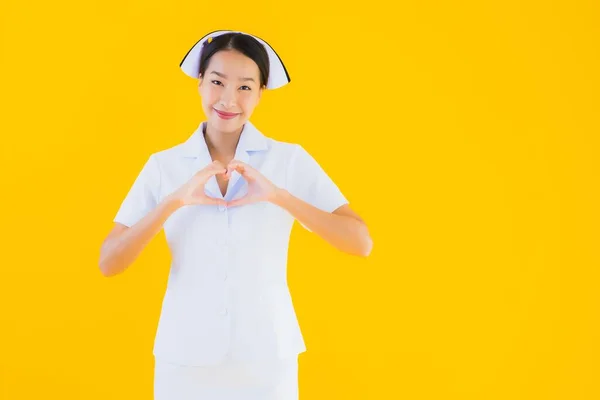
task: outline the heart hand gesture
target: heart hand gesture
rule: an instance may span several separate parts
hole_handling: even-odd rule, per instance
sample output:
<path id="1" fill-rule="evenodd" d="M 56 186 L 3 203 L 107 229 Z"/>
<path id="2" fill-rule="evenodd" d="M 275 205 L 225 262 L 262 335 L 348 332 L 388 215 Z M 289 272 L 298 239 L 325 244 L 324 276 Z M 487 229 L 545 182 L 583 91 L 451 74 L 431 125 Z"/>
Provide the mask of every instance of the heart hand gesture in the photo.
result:
<path id="1" fill-rule="evenodd" d="M 171 198 L 176 200 L 180 205 L 226 205 L 225 200 L 207 196 L 204 190 L 205 185 L 212 176 L 219 174 L 226 175 L 228 171 L 219 161 L 214 161 L 201 170 L 194 174 L 185 184 L 178 188 L 175 192 L 171 194 Z"/>
<path id="2" fill-rule="evenodd" d="M 248 190 L 246 195 L 241 198 L 227 202 L 227 205 L 232 207 L 250 204 L 263 201 L 272 201 L 277 194 L 279 188 L 276 186 L 257 170 L 250 166 L 238 160 L 232 160 L 227 167 L 227 171 L 226 178 L 229 179 L 233 171 L 237 171 L 248 182 Z"/>

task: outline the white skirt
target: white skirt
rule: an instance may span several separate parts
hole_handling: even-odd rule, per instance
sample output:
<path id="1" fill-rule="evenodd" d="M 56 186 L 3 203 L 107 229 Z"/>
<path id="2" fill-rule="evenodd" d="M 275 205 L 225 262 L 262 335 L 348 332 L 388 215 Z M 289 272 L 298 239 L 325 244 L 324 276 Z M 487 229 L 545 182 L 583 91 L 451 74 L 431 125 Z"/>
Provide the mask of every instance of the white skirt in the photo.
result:
<path id="1" fill-rule="evenodd" d="M 215 366 L 184 366 L 171 364 L 155 359 L 154 392 L 154 400 L 298 400 L 299 396 L 298 383 L 298 362 L 296 358 L 261 364 L 245 364 L 237 363 L 229 359 L 225 363 Z"/>

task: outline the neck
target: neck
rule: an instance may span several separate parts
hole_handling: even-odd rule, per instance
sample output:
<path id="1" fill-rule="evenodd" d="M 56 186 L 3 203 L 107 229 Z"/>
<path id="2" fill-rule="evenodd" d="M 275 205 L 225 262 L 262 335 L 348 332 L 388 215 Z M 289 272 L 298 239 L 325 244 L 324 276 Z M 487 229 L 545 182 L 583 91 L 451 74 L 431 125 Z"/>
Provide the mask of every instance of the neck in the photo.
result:
<path id="1" fill-rule="evenodd" d="M 243 128 L 243 126 L 235 131 L 229 132 L 215 129 L 209 124 L 207 124 L 205 130 L 204 135 L 207 146 L 210 152 L 213 157 L 233 157 L 235 153 Z"/>

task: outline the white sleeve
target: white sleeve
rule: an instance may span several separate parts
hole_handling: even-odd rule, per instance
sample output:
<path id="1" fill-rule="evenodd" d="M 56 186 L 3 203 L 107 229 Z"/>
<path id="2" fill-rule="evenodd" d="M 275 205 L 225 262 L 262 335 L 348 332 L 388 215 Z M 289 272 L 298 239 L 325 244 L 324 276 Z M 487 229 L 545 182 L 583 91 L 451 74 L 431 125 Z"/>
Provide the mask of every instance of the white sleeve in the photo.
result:
<path id="1" fill-rule="evenodd" d="M 145 164 L 130 188 L 119 209 L 113 221 L 123 224 L 130 227 L 136 223 L 148 213 L 157 205 L 160 181 L 160 172 L 158 163 L 155 156 L 151 155 L 147 160 Z"/>
<path id="2" fill-rule="evenodd" d="M 337 185 L 314 158 L 300 145 L 296 145 L 296 148 L 292 154 L 288 168 L 287 183 L 287 189 L 291 194 L 320 209 L 327 212 L 331 212 L 343 205 L 349 203 Z"/>

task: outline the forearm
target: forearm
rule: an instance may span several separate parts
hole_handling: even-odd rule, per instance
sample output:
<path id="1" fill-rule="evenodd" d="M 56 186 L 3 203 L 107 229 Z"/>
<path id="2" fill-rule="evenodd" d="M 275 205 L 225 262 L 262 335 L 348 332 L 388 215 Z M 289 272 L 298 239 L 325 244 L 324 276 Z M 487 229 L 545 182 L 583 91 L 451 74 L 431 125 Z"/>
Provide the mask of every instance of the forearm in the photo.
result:
<path id="1" fill-rule="evenodd" d="M 111 276 L 116 275 L 122 272 L 135 261 L 141 252 L 163 227 L 164 223 L 175 210 L 179 207 L 179 203 L 175 199 L 167 198 L 134 225 L 130 227 L 117 236 L 106 241 L 101 249 L 100 262 L 99 261 L 101 272 L 106 276 Z"/>
<path id="2" fill-rule="evenodd" d="M 359 256 L 368 256 L 372 248 L 372 241 L 367 226 L 363 222 L 351 217 L 338 215 L 324 211 L 311 205 L 296 197 L 287 191 L 283 190 L 279 190 L 273 202 L 287 211 L 297 220 L 313 232 L 321 237 L 337 249 L 346 253 Z"/>

